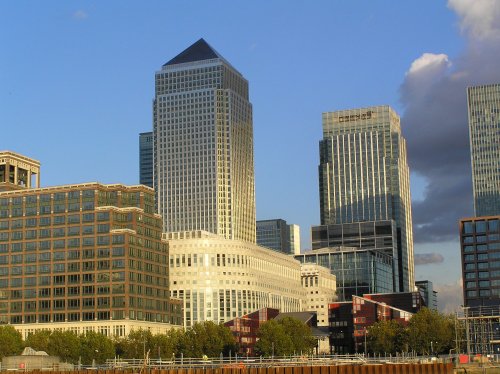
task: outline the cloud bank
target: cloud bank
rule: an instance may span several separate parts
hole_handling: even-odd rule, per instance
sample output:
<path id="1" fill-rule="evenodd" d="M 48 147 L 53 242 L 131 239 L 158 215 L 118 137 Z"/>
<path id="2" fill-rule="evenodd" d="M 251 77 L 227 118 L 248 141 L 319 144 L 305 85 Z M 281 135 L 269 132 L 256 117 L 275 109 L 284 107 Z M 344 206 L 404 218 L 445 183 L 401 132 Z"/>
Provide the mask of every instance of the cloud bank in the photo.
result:
<path id="1" fill-rule="evenodd" d="M 424 253 L 420 254 L 415 254 L 414 257 L 414 262 L 415 266 L 419 265 L 436 264 L 441 263 L 444 261 L 444 257 L 440 254 L 436 253 Z"/>
<path id="2" fill-rule="evenodd" d="M 472 188 L 467 113 L 466 87 L 473 85 L 500 82 L 500 2 L 496 0 L 449 0 L 448 5 L 458 16 L 460 29 L 466 39 L 466 46 L 460 55 L 452 61 L 447 55 L 439 53 L 425 53 L 413 61 L 400 88 L 401 101 L 405 109 L 402 121 L 404 135 L 408 143 L 408 156 L 411 171 L 425 178 L 427 184 L 423 200 L 413 203 L 414 238 L 416 242 L 439 242 L 456 239 L 458 235 L 458 219 L 473 215 Z"/>

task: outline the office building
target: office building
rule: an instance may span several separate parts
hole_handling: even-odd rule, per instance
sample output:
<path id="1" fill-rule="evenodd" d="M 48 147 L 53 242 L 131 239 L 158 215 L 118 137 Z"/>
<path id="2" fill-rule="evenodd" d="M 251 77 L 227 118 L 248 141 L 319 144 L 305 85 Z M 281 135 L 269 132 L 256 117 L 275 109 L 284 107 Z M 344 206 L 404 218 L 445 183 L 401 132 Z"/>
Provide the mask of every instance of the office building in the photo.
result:
<path id="1" fill-rule="evenodd" d="M 271 219 L 269 220 L 260 220 L 256 222 L 256 230 L 257 244 L 264 247 L 288 254 L 300 254 L 300 230 L 299 226 L 293 224 L 289 225 L 284 219 Z"/>
<path id="2" fill-rule="evenodd" d="M 438 310 L 437 293 L 433 288 L 433 283 L 428 280 L 423 280 L 421 281 L 416 281 L 415 284 L 423 299 L 428 309 Z"/>
<path id="3" fill-rule="evenodd" d="M 0 151 L 0 192 L 4 191 L 24 189 L 25 188 L 38 188 L 40 185 L 40 162 L 17 153 L 9 151 Z"/>
<path id="4" fill-rule="evenodd" d="M 44 329 L 70 330 L 79 333 L 94 331 L 110 336 L 124 336 L 134 329 L 150 329 L 153 333 L 165 332 L 172 327 L 181 325 L 181 302 L 169 299 L 167 243 L 161 239 L 161 217 L 154 212 L 154 191 L 144 186 L 104 185 L 97 183 L 89 183 L 53 187 L 24 189 L 0 192 L 0 292 L 2 296 L 0 322 L 11 324 L 25 336 L 37 330 Z"/>
<path id="5" fill-rule="evenodd" d="M 306 292 L 301 283 L 301 264 L 292 257 L 245 241 L 226 239 L 214 234 L 202 231 L 195 232 L 165 233 L 164 237 L 168 244 L 170 271 L 170 291 L 173 298 L 183 300 L 184 325 L 188 327 L 199 321 L 211 321 L 222 323 L 264 308 L 275 308 L 283 312 L 303 311 Z"/>
<path id="6" fill-rule="evenodd" d="M 475 309 L 481 308 L 486 310 L 494 308 L 498 311 L 500 304 L 500 216 L 493 216 L 489 217 L 481 217 L 465 218 L 460 220 L 460 235 L 464 302 L 465 306 Z"/>
<path id="7" fill-rule="evenodd" d="M 467 91 L 468 101 L 468 114 L 470 139 L 471 159 L 475 217 L 500 215 L 500 83 L 480 86 L 469 87 Z"/>
<path id="8" fill-rule="evenodd" d="M 163 65 L 155 76 L 154 121 L 154 186 L 156 193 L 158 209 L 163 218 L 163 227 L 165 232 L 195 231 L 200 230 L 216 234 L 227 239 L 233 239 L 256 243 L 252 107 L 249 101 L 248 81 L 202 38 Z"/>
<path id="9" fill-rule="evenodd" d="M 320 142 L 319 182 L 321 225 L 344 224 L 366 221 L 395 220 L 397 235 L 397 252 L 396 265 L 399 292 L 414 290 L 414 275 L 413 242 L 409 174 L 406 156 L 406 143 L 401 133 L 399 116 L 388 106 L 372 107 L 323 113 L 323 138 Z"/>
<path id="10" fill-rule="evenodd" d="M 373 250 L 378 251 L 386 255 L 392 256 L 393 269 L 392 270 L 392 276 L 393 284 L 391 292 L 398 289 L 398 273 L 396 265 L 398 260 L 397 241 L 397 229 L 395 221 L 391 220 L 382 220 L 378 221 L 373 221 L 359 222 L 344 224 L 334 224 L 319 226 L 315 226 L 311 227 L 312 247 L 313 250 L 330 247 L 353 247 L 368 250 Z M 345 267 L 350 266 L 345 263 Z"/>
<path id="11" fill-rule="evenodd" d="M 407 325 L 412 316 L 422 308 L 423 302 L 421 295 L 417 292 L 409 292 L 411 293 L 373 294 L 367 294 L 360 296 L 353 296 L 352 301 L 334 303 L 329 305 L 329 317 L 331 333 L 330 339 L 331 351 L 332 354 L 340 354 L 367 353 L 366 339 L 370 327 L 375 323 L 381 321 L 395 320 L 405 326 Z"/>
<path id="12" fill-rule="evenodd" d="M 151 132 L 139 133 L 139 169 L 140 173 L 139 178 L 139 183 L 147 186 L 153 188 L 153 133 Z"/>
<path id="13" fill-rule="evenodd" d="M 336 289 L 336 279 L 335 275 L 331 274 L 330 269 L 316 264 L 308 263 L 301 264 L 301 275 L 302 285 L 306 291 L 305 311 L 313 311 L 317 313 L 317 326 L 328 326 L 328 304 L 335 302 L 337 300 Z"/>
<path id="14" fill-rule="evenodd" d="M 303 264 L 310 263 L 320 265 L 329 269 L 332 274 L 336 276 L 337 290 L 337 296 L 339 301 L 348 301 L 352 299 L 353 295 L 361 295 L 365 293 L 393 293 L 393 257 L 378 250 L 363 249 L 352 247 L 331 247 L 316 250 L 308 251 L 294 257 Z"/>

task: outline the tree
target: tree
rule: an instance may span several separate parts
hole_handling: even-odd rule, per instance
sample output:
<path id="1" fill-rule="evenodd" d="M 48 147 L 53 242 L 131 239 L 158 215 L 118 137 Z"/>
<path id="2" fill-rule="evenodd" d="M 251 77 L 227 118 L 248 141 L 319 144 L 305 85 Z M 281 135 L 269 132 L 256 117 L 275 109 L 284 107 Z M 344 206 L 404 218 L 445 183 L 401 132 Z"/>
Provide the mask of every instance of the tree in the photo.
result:
<path id="1" fill-rule="evenodd" d="M 80 344 L 80 353 L 82 364 L 87 365 L 92 364 L 95 359 L 95 363 L 101 364 L 105 362 L 106 360 L 114 357 L 115 351 L 113 343 L 109 338 L 102 334 L 90 331 L 85 334 L 79 336 Z"/>
<path id="2" fill-rule="evenodd" d="M 299 320 L 295 318 L 289 317 L 285 317 L 279 321 L 284 328 L 286 333 L 289 335 L 293 346 L 294 354 L 305 353 L 303 354 L 310 353 L 317 343 L 316 339 L 312 336 L 311 329 L 306 324 Z"/>
<path id="3" fill-rule="evenodd" d="M 48 353 L 48 346 L 49 338 L 51 334 L 51 330 L 38 330 L 33 333 L 29 334 L 25 341 L 25 346 L 30 347 L 37 351 L 44 351 Z"/>
<path id="4" fill-rule="evenodd" d="M 178 354 L 182 353 L 186 357 L 201 357 L 204 355 L 211 357 L 217 357 L 221 354 L 227 356 L 231 352 L 236 352 L 237 350 L 236 342 L 229 328 L 221 324 L 217 324 L 211 321 L 207 321 L 203 322 L 198 322 L 186 330 L 184 334 L 180 336 L 179 345 L 177 346 Z"/>
<path id="5" fill-rule="evenodd" d="M 0 358 L 7 356 L 20 354 L 23 349 L 23 342 L 21 334 L 12 326 L 0 326 Z"/>
<path id="6" fill-rule="evenodd" d="M 143 358 L 147 351 L 151 351 L 154 347 L 153 340 L 153 335 L 149 330 L 139 329 L 137 330 L 133 330 L 129 333 L 127 337 L 123 339 L 119 342 L 119 346 L 121 350 L 121 355 L 125 358 Z"/>
<path id="7" fill-rule="evenodd" d="M 260 327 L 257 333 L 258 340 L 255 346 L 255 351 L 257 355 L 266 356 L 283 356 L 293 354 L 293 343 L 291 337 L 286 332 L 284 326 L 274 319 L 265 322 Z"/>
<path id="8" fill-rule="evenodd" d="M 370 327 L 367 332 L 367 342 L 369 351 L 375 353 L 383 353 L 394 354 L 405 350 L 407 339 L 407 331 L 403 325 L 395 320 L 388 320 L 386 321 L 381 321 L 377 322 Z"/>
<path id="9" fill-rule="evenodd" d="M 446 316 L 434 310 L 423 308 L 413 316 L 409 321 L 408 330 L 408 341 L 410 348 L 420 354 L 440 353 L 447 352 L 454 346 L 454 319 L 450 316 Z"/>
<path id="10" fill-rule="evenodd" d="M 47 353 L 54 356 L 58 356 L 62 361 L 69 362 L 76 364 L 78 362 L 80 354 L 80 339 L 77 334 L 71 331 L 52 331 L 48 338 L 48 342 Z"/>

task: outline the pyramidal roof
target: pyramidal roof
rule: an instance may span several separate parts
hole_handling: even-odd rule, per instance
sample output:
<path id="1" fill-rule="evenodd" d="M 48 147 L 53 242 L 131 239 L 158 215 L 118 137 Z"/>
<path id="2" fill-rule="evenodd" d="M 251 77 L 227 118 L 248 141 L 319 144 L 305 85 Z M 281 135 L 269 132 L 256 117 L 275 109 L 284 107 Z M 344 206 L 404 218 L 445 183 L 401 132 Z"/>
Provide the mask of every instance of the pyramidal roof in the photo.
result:
<path id="1" fill-rule="evenodd" d="M 163 66 L 173 65 L 178 64 L 190 62 L 199 61 L 218 58 L 223 59 L 223 57 L 217 52 L 202 38 L 196 42 L 166 63 Z"/>

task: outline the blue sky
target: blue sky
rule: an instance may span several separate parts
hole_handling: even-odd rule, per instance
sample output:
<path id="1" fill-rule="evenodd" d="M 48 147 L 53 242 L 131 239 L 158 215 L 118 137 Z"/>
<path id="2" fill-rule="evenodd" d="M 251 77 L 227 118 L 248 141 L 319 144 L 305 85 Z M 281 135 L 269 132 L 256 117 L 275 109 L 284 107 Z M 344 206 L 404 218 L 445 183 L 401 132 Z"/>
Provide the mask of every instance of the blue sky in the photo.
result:
<path id="1" fill-rule="evenodd" d="M 0 148 L 18 152 L 42 161 L 42 186 L 90 182 L 137 184 L 138 180 L 138 134 L 152 128 L 152 101 L 154 94 L 154 74 L 163 64 L 202 36 L 249 80 L 254 119 L 257 213 L 258 219 L 281 218 L 301 226 L 303 247 L 309 248 L 309 227 L 320 222 L 317 181 L 318 143 L 321 137 L 321 112 L 381 104 L 391 104 L 402 116 L 415 102 L 412 80 L 418 69 L 409 70 L 416 59 L 431 67 L 446 63 L 444 75 L 451 75 L 449 59 L 463 60 L 473 40 L 473 26 L 466 24 L 470 0 L 383 1 L 229 1 L 209 1 L 0 1 Z M 420 231 L 415 253 L 425 253 L 432 259 L 416 267 L 417 279 L 430 278 L 439 284 L 456 283 L 460 277 L 458 244 L 449 231 L 445 235 L 436 233 L 430 241 Z M 422 167 L 412 174 L 412 193 L 415 201 L 425 201 L 431 184 Z M 472 204 L 465 203 L 462 216 L 470 214 Z M 431 59 L 422 59 L 423 53 L 430 53 Z M 490 0 L 478 0 L 494 6 Z M 418 227 L 426 229 L 425 220 Z M 409 157 L 410 167 L 415 162 Z"/>

